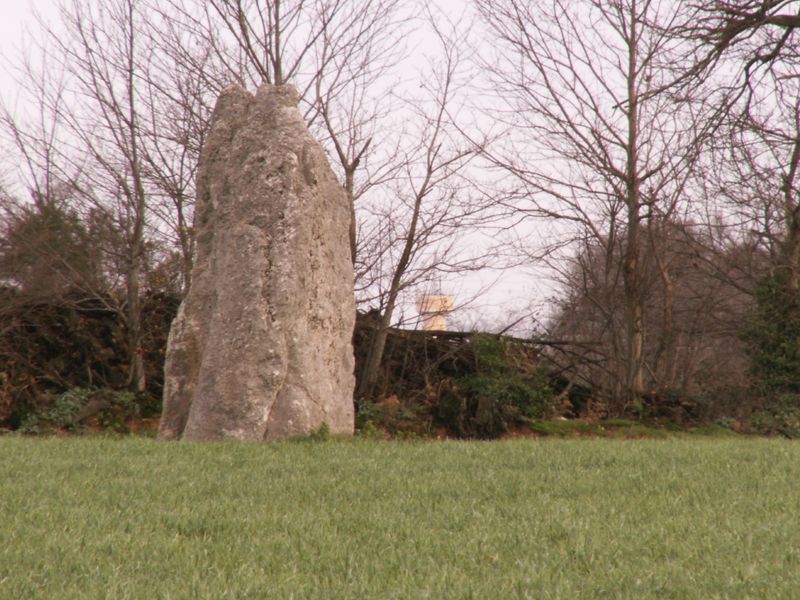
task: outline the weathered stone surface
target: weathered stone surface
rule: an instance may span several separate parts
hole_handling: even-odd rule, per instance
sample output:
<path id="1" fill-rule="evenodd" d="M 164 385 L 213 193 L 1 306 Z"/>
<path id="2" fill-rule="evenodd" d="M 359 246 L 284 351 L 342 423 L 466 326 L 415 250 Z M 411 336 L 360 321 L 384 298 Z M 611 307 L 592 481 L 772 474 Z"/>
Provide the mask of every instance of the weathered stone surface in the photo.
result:
<path id="1" fill-rule="evenodd" d="M 297 106 L 297 92 L 290 86 L 263 86 L 255 96 L 238 87 L 227 88 L 219 98 L 200 163 L 195 221 L 196 247 L 191 286 L 172 327 L 166 356 L 164 404 L 159 437 L 201 440 L 229 438 L 258 440 L 308 434 L 326 422 L 333 433 L 353 433 L 353 354 L 351 340 L 355 312 L 348 232 L 351 216 L 348 199 L 331 170 L 323 150 L 307 130 Z"/>

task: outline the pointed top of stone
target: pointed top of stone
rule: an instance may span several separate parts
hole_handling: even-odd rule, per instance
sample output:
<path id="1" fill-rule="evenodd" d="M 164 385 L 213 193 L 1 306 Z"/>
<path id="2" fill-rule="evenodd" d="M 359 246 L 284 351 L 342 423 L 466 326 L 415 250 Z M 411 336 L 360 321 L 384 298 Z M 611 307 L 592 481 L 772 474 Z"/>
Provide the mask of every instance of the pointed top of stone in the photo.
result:
<path id="1" fill-rule="evenodd" d="M 266 97 L 274 98 L 286 106 L 297 106 L 300 100 L 300 96 L 296 88 L 292 85 L 287 84 L 279 85 L 263 84 L 257 89 L 256 98 L 260 99 Z"/>

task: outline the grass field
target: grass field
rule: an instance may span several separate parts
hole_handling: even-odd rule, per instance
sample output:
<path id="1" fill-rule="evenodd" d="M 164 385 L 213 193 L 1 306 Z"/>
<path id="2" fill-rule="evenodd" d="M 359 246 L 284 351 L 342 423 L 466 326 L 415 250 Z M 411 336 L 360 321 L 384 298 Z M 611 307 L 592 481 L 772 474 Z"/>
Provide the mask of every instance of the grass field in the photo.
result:
<path id="1" fill-rule="evenodd" d="M 0 599 L 139 598 L 326 598 L 680 598 L 800 598 L 800 443 L 762 439 L 570 440 L 483 442 L 297 442 L 261 445 L 161 443 L 145 439 L 28 439 L 0 436 Z"/>

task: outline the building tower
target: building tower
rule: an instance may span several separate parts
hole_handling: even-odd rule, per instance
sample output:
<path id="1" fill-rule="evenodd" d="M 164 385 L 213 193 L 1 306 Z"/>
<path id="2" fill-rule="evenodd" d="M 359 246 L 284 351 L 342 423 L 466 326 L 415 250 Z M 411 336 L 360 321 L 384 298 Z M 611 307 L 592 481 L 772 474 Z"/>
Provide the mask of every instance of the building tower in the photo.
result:
<path id="1" fill-rule="evenodd" d="M 447 316 L 453 308 L 453 296 L 440 295 L 421 295 L 416 298 L 416 307 L 421 318 L 423 329 L 427 331 L 442 331 L 447 329 Z"/>

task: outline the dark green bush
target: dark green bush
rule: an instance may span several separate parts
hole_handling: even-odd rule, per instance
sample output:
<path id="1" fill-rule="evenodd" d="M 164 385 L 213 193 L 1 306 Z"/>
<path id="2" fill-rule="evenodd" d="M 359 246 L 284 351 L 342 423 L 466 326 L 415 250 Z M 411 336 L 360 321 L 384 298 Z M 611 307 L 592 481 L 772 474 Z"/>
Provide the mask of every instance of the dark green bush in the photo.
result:
<path id="1" fill-rule="evenodd" d="M 75 389 L 105 388 L 122 391 L 128 385 L 129 371 L 124 327 L 119 318 L 119 312 L 108 309 L 119 300 L 113 297 L 88 297 L 76 291 L 60 297 L 41 299 L 23 297 L 18 291 L 0 286 L 0 426 L 16 429 L 49 412 L 56 398 Z M 147 391 L 135 396 L 142 416 L 152 417 L 160 414 L 163 389 L 163 364 L 169 326 L 178 306 L 179 298 L 167 294 L 147 292 L 142 299 L 143 356 L 145 363 Z"/>
<path id="2" fill-rule="evenodd" d="M 800 394 L 783 394 L 769 402 L 766 409 L 754 412 L 750 417 L 749 424 L 753 432 L 768 435 L 781 435 L 791 439 L 800 439 Z"/>
<path id="3" fill-rule="evenodd" d="M 76 431 L 79 427 L 77 419 L 81 409 L 88 403 L 95 390 L 87 388 L 73 388 L 57 396 L 49 410 L 44 415 L 44 420 L 53 425 L 71 431 Z"/>
<path id="4" fill-rule="evenodd" d="M 127 391 L 117 391 L 105 390 L 105 398 L 107 398 L 107 405 L 98 414 L 97 422 L 102 428 L 119 433 L 129 433 L 130 429 L 128 424 L 131 419 L 141 416 L 141 409 L 138 402 L 139 396 L 133 392 Z"/>
<path id="5" fill-rule="evenodd" d="M 133 418 L 140 416 L 141 410 L 135 393 L 125 391 L 91 388 L 73 388 L 58 395 L 52 402 L 48 409 L 29 413 L 17 429 L 24 434 L 33 434 L 52 431 L 54 429 L 73 432 L 82 430 L 89 419 L 93 419 L 100 428 L 124 434 L 129 431 L 128 422 Z"/>
<path id="6" fill-rule="evenodd" d="M 758 385 L 765 395 L 777 398 L 781 393 L 800 394 L 800 294 L 791 287 L 789 269 L 779 269 L 764 277 L 758 284 L 755 295 L 756 303 L 755 309 L 743 327 L 742 334 L 751 362 L 751 371 Z"/>
<path id="7" fill-rule="evenodd" d="M 504 337 L 490 335 L 475 335 L 472 340 L 475 362 L 475 372 L 453 379 L 450 386 L 440 397 L 437 408 L 438 419 L 450 433 L 462 437 L 494 438 L 507 431 L 511 426 L 525 423 L 551 415 L 554 407 L 554 396 L 545 373 L 522 349 L 515 347 Z"/>

